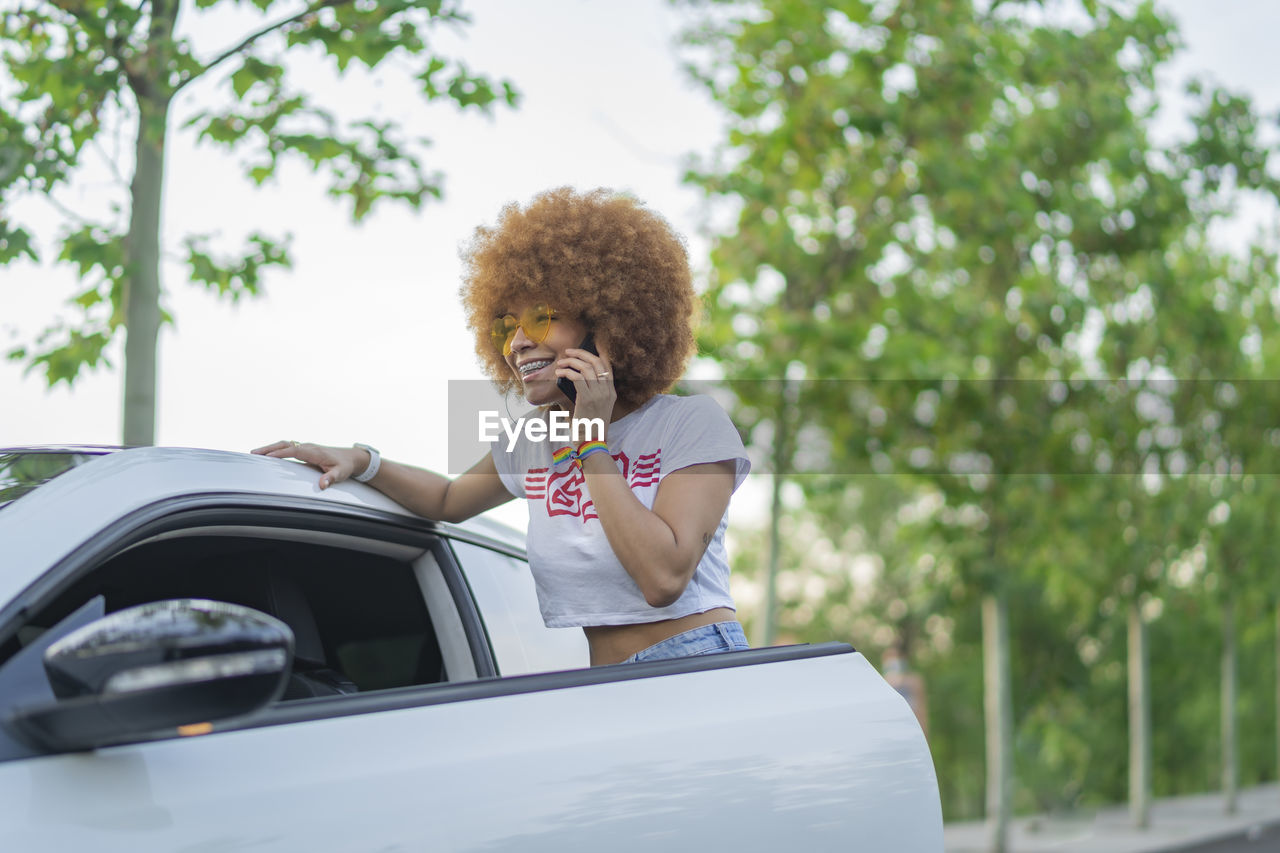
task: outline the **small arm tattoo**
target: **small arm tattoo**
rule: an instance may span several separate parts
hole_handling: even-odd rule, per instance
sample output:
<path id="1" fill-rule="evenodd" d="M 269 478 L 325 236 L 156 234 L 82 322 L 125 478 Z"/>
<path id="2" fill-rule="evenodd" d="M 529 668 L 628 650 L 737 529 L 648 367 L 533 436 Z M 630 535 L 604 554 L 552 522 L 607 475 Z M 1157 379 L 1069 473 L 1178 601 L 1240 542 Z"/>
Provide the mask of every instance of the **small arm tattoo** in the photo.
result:
<path id="1" fill-rule="evenodd" d="M 708 545 L 712 539 L 712 534 L 705 532 L 702 536 L 702 541 L 704 546 Z"/>

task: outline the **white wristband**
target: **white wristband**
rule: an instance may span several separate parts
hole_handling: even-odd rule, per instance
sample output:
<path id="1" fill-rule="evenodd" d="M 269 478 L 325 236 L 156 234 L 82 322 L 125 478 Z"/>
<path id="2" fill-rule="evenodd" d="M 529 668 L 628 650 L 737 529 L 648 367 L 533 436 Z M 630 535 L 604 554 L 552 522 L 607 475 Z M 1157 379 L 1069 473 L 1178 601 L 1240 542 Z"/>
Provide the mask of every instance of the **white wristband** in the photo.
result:
<path id="1" fill-rule="evenodd" d="M 369 445 L 361 443 L 355 443 L 353 447 L 366 450 L 370 455 L 370 462 L 362 473 L 353 475 L 353 479 L 360 482 L 367 482 L 374 478 L 379 470 L 381 462 L 380 454 L 378 450 Z"/>

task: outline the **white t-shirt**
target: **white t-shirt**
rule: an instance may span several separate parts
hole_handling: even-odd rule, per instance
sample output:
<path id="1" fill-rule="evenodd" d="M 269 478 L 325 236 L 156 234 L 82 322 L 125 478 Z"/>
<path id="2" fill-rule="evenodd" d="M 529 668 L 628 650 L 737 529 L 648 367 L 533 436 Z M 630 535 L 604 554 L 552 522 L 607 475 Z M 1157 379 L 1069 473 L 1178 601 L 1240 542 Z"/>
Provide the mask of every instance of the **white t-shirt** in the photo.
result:
<path id="1" fill-rule="evenodd" d="M 498 473 L 508 491 L 529 501 L 528 555 L 545 624 L 550 628 L 645 623 L 681 617 L 721 607 L 734 608 L 729 591 L 729 571 L 724 542 L 728 512 L 721 520 L 688 586 L 676 602 L 660 609 L 649 605 L 635 582 L 615 556 L 597 517 L 580 466 L 571 460 L 553 465 L 552 452 L 562 445 L 549 441 L 530 441 L 523 432 L 510 453 L 502 442 L 495 442 L 492 453 Z M 651 509 L 662 478 L 674 471 L 696 464 L 733 460 L 735 464 L 735 492 L 751 468 L 742 441 L 726 413 L 710 396 L 655 395 L 638 409 L 608 425 L 608 449 L 641 505 Z"/>

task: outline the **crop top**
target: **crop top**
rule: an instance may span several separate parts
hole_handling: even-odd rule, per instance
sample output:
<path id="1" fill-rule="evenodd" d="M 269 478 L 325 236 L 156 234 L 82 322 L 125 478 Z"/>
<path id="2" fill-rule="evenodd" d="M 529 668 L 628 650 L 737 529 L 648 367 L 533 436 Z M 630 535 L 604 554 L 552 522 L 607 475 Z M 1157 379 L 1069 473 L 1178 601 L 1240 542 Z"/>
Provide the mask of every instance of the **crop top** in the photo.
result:
<path id="1" fill-rule="evenodd" d="M 529 561 L 544 622 L 549 627 L 637 624 L 677 618 L 721 607 L 734 608 L 729 589 L 729 569 L 724 540 L 727 524 L 726 510 L 684 593 L 671 606 L 652 608 L 615 554 L 598 519 L 579 465 L 570 459 L 553 465 L 552 454 L 562 443 L 531 440 L 523 432 L 509 453 L 504 442 L 495 443 L 491 451 L 501 480 L 511 495 L 527 498 L 530 516 L 527 540 Z M 708 395 L 683 397 L 659 394 L 608 426 L 609 451 L 642 506 L 651 509 L 662 478 L 674 471 L 697 464 L 731 460 L 735 463 L 734 492 L 751 468 L 740 436 L 724 410 Z"/>

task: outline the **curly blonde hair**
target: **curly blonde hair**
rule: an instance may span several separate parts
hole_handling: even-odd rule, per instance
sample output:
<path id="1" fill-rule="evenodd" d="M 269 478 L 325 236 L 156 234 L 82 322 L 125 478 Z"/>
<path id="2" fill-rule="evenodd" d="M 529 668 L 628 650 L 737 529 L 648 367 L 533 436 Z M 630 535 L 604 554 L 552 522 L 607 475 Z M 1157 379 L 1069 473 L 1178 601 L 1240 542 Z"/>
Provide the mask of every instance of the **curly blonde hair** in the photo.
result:
<path id="1" fill-rule="evenodd" d="M 567 186 L 540 193 L 524 208 L 514 203 L 504 206 L 495 227 L 480 226 L 463 254 L 464 268 L 461 296 L 481 366 L 503 394 L 521 387 L 489 335 L 494 318 L 525 305 L 543 301 L 561 317 L 580 320 L 595 336 L 596 344 L 611 360 L 620 404 L 633 407 L 672 386 L 681 376 L 695 348 L 693 324 L 697 304 L 685 245 L 666 220 L 633 198 L 603 188 L 580 193 Z"/>

